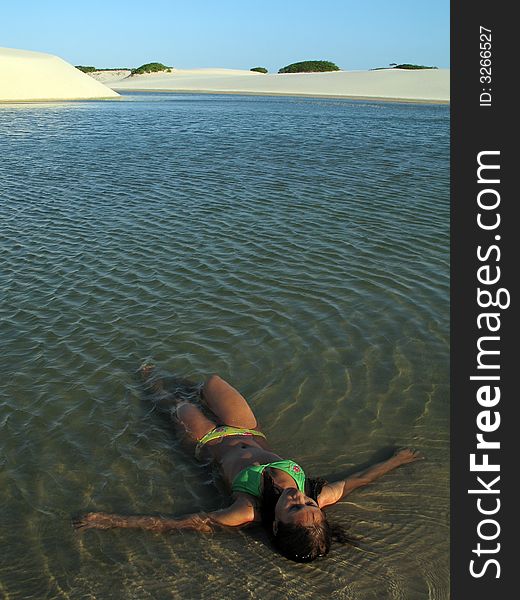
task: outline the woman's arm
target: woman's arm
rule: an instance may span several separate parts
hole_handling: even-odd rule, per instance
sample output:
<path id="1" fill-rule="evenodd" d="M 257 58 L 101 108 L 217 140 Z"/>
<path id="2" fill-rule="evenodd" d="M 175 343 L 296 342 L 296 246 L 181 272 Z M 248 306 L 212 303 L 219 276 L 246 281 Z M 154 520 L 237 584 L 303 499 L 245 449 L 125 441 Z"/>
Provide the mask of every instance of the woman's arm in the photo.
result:
<path id="1" fill-rule="evenodd" d="M 334 504 L 359 487 L 365 486 L 371 483 L 385 474 L 402 465 L 416 461 L 425 458 L 418 452 L 409 448 L 405 448 L 397 451 L 394 456 L 387 460 L 376 464 L 345 479 L 325 485 L 322 490 L 318 498 L 318 503 L 321 508 Z"/>
<path id="2" fill-rule="evenodd" d="M 168 532 L 186 529 L 202 532 L 211 532 L 218 526 L 238 527 L 254 521 L 254 509 L 250 504 L 242 500 L 238 500 L 228 508 L 207 513 L 199 513 L 173 518 L 158 516 L 128 516 L 99 512 L 87 513 L 72 521 L 75 529 L 82 530 L 94 528 L 99 529 L 124 528 L 133 528 L 158 532 Z"/>

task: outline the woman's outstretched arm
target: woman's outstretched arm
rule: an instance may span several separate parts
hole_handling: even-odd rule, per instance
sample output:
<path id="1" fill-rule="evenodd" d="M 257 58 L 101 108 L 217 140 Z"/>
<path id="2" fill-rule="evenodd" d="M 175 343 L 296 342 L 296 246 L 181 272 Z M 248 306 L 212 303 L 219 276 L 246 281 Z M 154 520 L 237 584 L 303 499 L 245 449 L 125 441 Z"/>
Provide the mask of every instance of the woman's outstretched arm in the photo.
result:
<path id="1" fill-rule="evenodd" d="M 100 512 L 93 512 L 87 513 L 73 520 L 74 529 L 80 530 L 91 529 L 132 528 L 153 531 L 162 533 L 188 529 L 208 533 L 214 531 L 217 526 L 237 527 L 245 525 L 254 520 L 254 508 L 248 503 L 238 499 L 234 504 L 225 509 L 204 513 L 198 513 L 174 518 L 161 516 L 133 515 L 129 516 Z"/>
<path id="2" fill-rule="evenodd" d="M 410 448 L 404 448 L 397 451 L 390 459 L 376 464 L 366 469 L 354 474 L 343 480 L 327 484 L 323 488 L 318 498 L 318 503 L 321 508 L 334 504 L 356 489 L 360 487 L 368 485 L 387 473 L 402 465 L 424 459 L 420 453 Z"/>

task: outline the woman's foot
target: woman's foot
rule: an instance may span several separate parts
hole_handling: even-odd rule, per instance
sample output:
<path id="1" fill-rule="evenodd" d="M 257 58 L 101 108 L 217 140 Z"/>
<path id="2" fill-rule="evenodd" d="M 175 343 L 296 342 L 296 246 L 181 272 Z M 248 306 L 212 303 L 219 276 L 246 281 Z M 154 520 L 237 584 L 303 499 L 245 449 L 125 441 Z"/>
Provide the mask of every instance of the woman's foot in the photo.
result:
<path id="1" fill-rule="evenodd" d="M 153 364 L 144 362 L 138 370 L 138 372 L 140 376 L 143 381 L 147 381 L 151 376 L 156 367 Z"/>
<path id="2" fill-rule="evenodd" d="M 159 399 L 167 395 L 169 395 L 165 388 L 163 379 L 157 374 L 155 365 L 148 363 L 144 363 L 138 370 L 142 381 L 145 385 L 148 392 Z"/>

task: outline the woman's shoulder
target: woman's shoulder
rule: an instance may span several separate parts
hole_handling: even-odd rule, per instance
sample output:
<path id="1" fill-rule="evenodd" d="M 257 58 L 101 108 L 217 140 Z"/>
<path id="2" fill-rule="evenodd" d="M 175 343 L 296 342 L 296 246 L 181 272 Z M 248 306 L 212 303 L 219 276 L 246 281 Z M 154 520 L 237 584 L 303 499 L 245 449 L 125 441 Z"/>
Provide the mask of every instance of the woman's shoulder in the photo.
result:
<path id="1" fill-rule="evenodd" d="M 260 503 L 258 498 L 251 494 L 244 492 L 238 491 L 233 493 L 233 503 L 232 505 L 236 511 L 243 515 L 245 520 L 249 522 L 257 522 L 261 521 L 260 512 Z"/>

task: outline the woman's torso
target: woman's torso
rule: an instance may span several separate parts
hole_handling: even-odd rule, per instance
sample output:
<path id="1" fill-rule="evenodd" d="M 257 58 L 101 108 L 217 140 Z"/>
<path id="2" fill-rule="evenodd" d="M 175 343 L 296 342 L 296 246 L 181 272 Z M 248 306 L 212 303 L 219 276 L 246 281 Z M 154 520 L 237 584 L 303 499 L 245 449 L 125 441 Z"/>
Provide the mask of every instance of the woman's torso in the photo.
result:
<path id="1" fill-rule="evenodd" d="M 210 442 L 206 445 L 207 451 L 211 457 L 219 467 L 222 475 L 230 490 L 233 481 L 238 474 L 244 469 L 253 465 L 262 465 L 282 460 L 282 457 L 272 451 L 265 439 L 260 437 L 229 436 L 224 438 Z"/>

